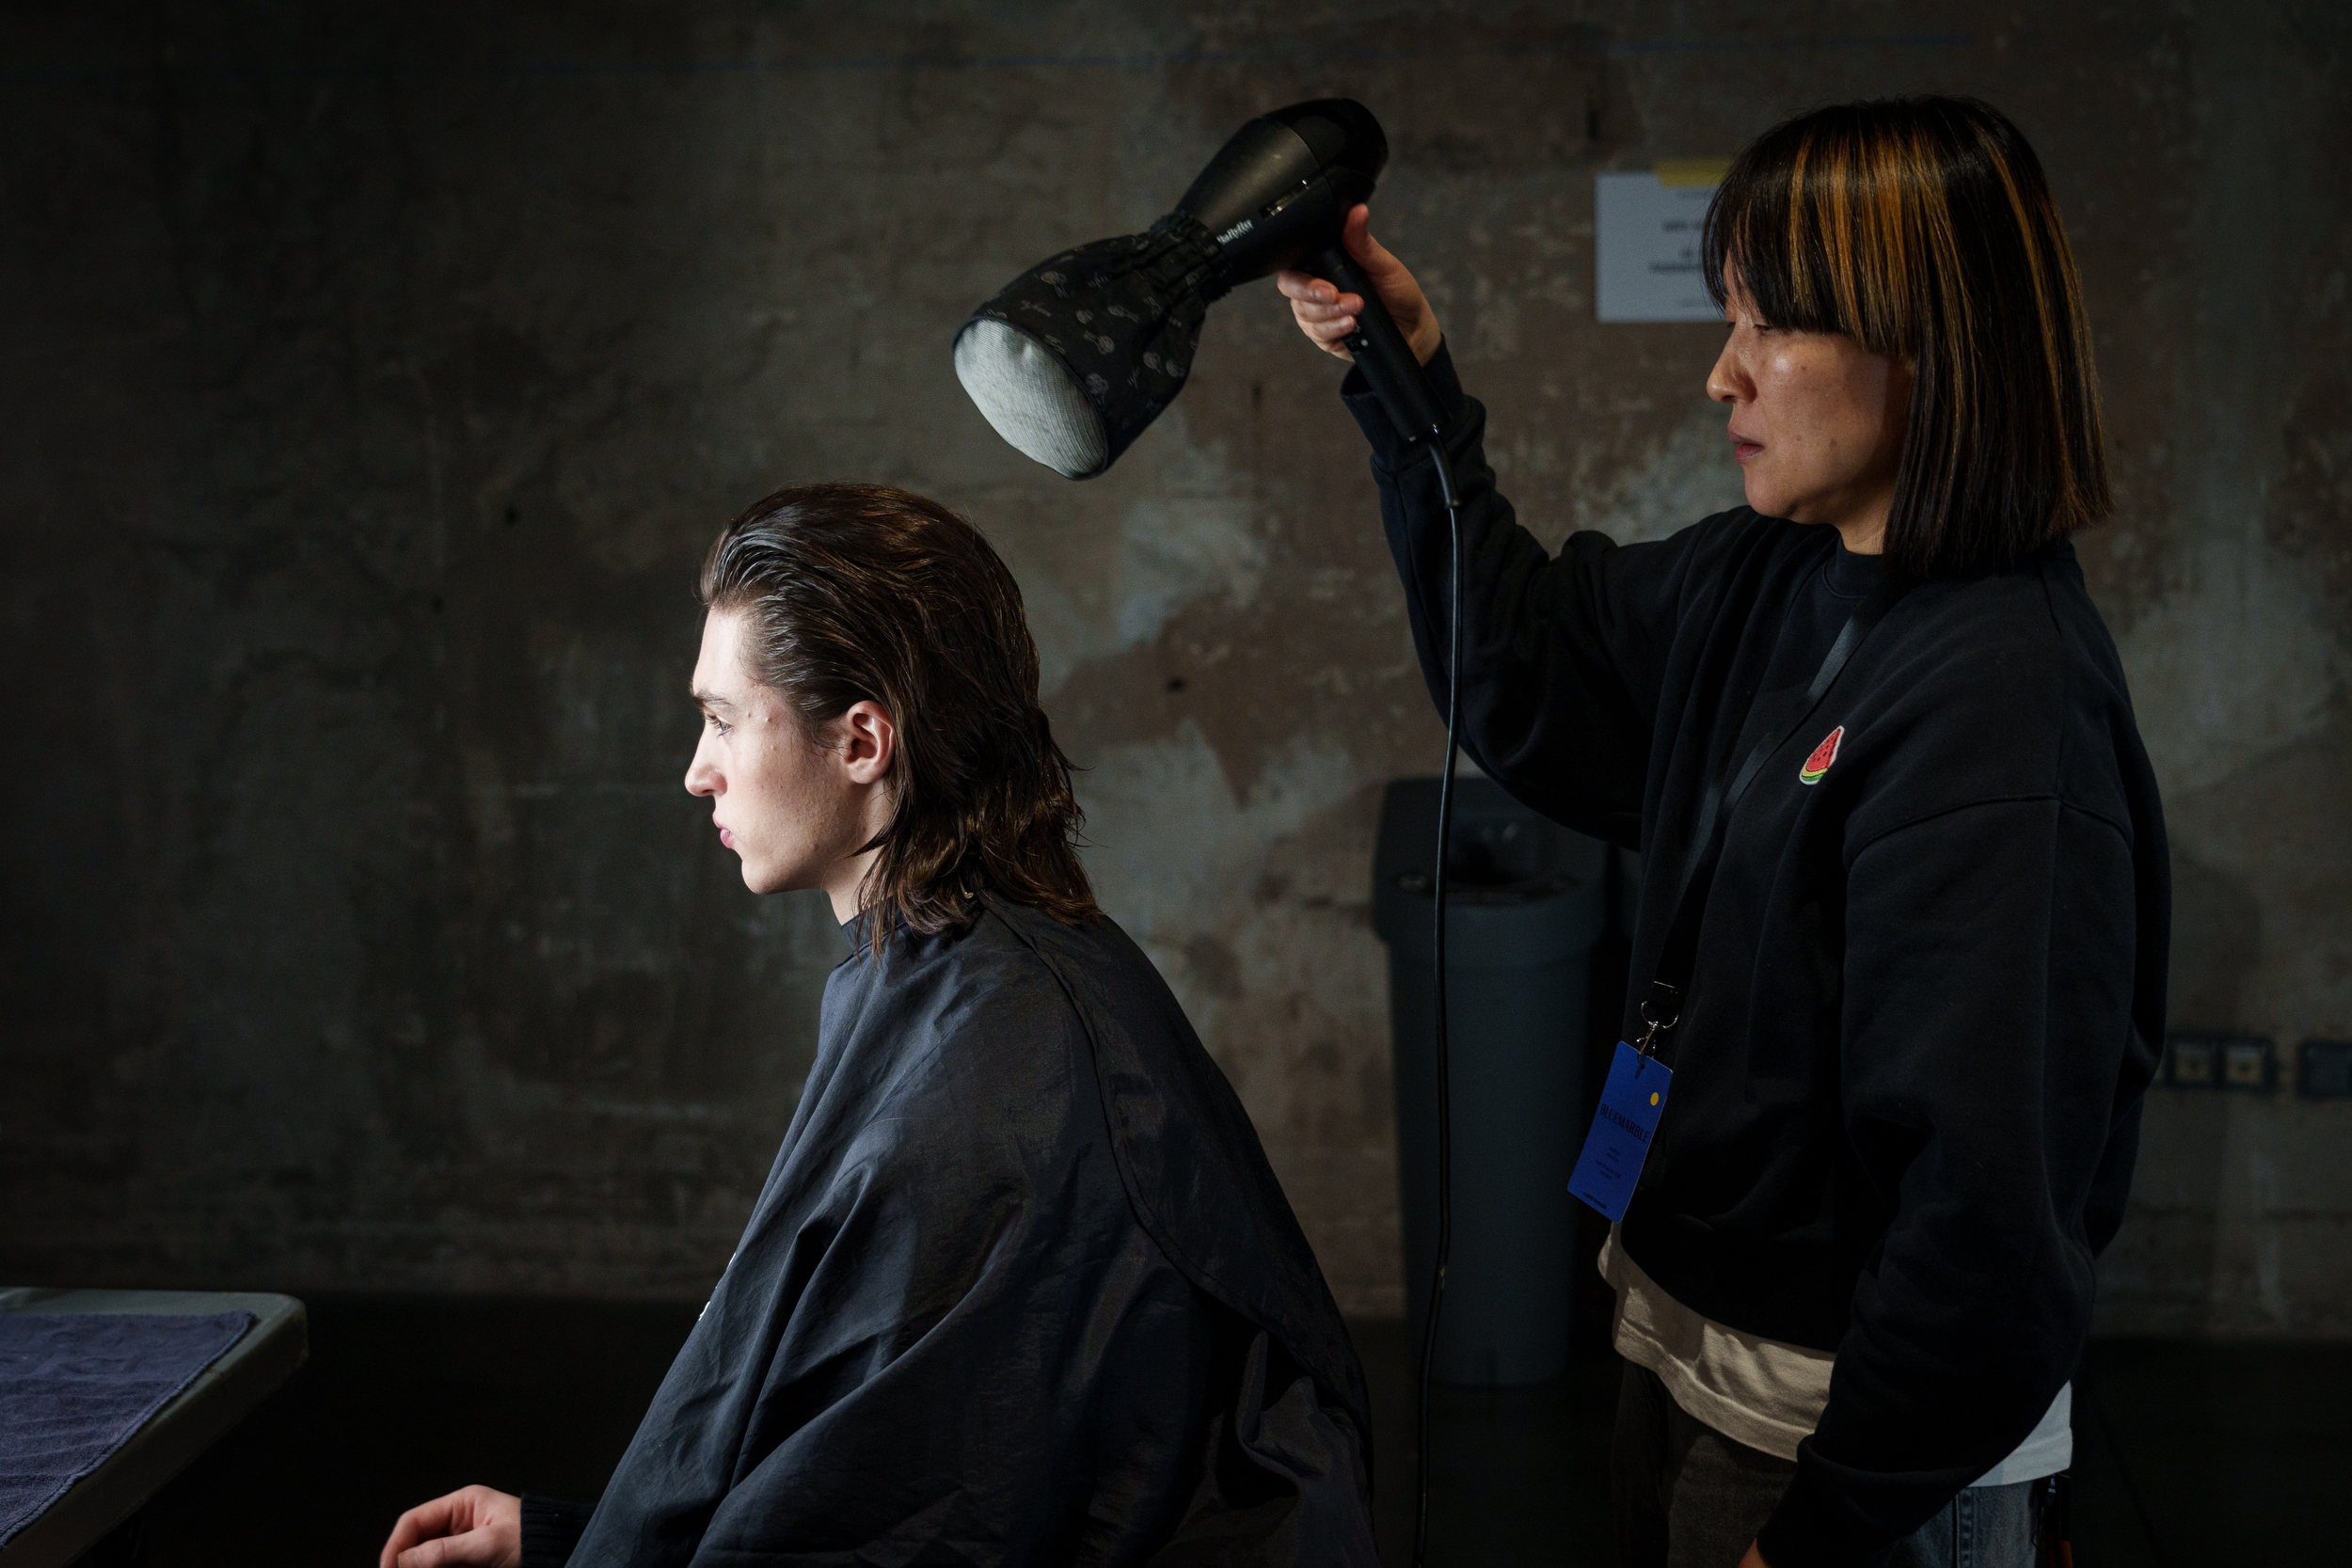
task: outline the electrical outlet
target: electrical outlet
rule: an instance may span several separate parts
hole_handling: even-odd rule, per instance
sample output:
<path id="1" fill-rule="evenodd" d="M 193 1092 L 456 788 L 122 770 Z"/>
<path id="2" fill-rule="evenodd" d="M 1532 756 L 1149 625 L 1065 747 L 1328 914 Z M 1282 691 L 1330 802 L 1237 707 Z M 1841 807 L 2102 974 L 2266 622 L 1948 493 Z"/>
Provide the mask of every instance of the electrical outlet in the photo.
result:
<path id="1" fill-rule="evenodd" d="M 2273 1041 L 2264 1037 L 2246 1037 L 2220 1041 L 2220 1063 L 2219 1086 L 2232 1091 L 2268 1093 L 2276 1084 L 2276 1049 Z"/>
<path id="2" fill-rule="evenodd" d="M 2305 1039 L 2298 1050 L 2297 1095 L 2307 1099 L 2352 1099 L 2352 1040 Z"/>
<path id="3" fill-rule="evenodd" d="M 2174 1034 L 2168 1037 L 2164 1082 L 2172 1087 L 2184 1089 L 2210 1089 L 2216 1086 L 2218 1071 L 2217 1053 L 2214 1039 L 2204 1036 Z"/>
<path id="4" fill-rule="evenodd" d="M 2187 1090 L 2225 1089 L 2239 1092 L 2265 1093 L 2277 1085 L 2277 1052 L 2272 1040 L 2262 1037 L 2220 1031 L 2184 1030 L 2168 1034 L 2165 1069 L 2160 1080 L 2170 1087 Z"/>

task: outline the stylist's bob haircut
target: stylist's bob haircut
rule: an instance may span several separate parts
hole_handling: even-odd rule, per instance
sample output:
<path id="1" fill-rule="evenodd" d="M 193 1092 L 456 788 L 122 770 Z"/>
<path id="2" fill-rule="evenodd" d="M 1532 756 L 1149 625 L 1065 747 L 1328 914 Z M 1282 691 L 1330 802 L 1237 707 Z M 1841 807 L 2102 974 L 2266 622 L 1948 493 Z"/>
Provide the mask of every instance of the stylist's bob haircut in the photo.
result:
<path id="1" fill-rule="evenodd" d="M 1013 576 L 974 525 L 935 500 L 887 486 L 831 482 L 784 489 L 750 506 L 713 541 L 700 580 L 700 599 L 712 610 L 744 616 L 748 663 L 757 681 L 776 691 L 810 737 L 860 701 L 874 701 L 893 718 L 898 743 L 886 780 L 893 816 L 866 848 L 879 851 L 860 890 L 867 951 L 878 958 L 897 932 L 930 935 L 969 924 L 985 891 L 1037 908 L 1068 925 L 1098 914 L 1075 845 L 1081 819 L 1067 762 L 1039 705 L 1040 660 Z"/>
<path id="2" fill-rule="evenodd" d="M 2041 166 L 2020 131 L 1994 108 L 1967 99 L 1922 97 L 1829 106 L 1790 119 L 1762 135 L 1739 156 L 1709 205 L 1702 245 L 1703 268 L 1716 304 L 1727 305 L 1726 269 L 1761 321 L 1774 327 L 1843 335 L 1912 368 L 1915 378 L 1884 545 L 1886 566 L 1909 578 L 1947 577 L 2010 567 L 2107 513 L 2111 506 L 2095 370 L 2074 261 Z"/>

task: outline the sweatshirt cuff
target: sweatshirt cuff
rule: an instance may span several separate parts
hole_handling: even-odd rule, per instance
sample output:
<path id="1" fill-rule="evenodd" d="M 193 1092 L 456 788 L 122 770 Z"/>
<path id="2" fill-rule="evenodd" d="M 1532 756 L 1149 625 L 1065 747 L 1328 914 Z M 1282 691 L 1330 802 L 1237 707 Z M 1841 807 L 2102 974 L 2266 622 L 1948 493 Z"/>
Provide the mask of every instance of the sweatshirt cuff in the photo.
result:
<path id="1" fill-rule="evenodd" d="M 520 1498 L 520 1568 L 564 1568 L 580 1541 L 594 1512 L 594 1505 L 526 1495 Z"/>
<path id="2" fill-rule="evenodd" d="M 1882 1560 L 1892 1542 L 1870 1530 L 1834 1497 L 1824 1497 L 1818 1484 L 1809 1483 L 1801 1452 L 1799 1472 L 1771 1516 L 1757 1533 L 1756 1547 L 1772 1568 L 1864 1568 Z"/>
<path id="3" fill-rule="evenodd" d="M 1375 464 L 1391 471 L 1414 461 L 1422 446 L 1402 437 L 1372 391 L 1360 368 L 1352 366 L 1340 388 L 1343 400 L 1373 447 Z M 1423 368 L 1447 420 L 1446 440 L 1450 451 L 1465 417 L 1468 401 L 1451 356 L 1449 344 L 1444 340 Z"/>

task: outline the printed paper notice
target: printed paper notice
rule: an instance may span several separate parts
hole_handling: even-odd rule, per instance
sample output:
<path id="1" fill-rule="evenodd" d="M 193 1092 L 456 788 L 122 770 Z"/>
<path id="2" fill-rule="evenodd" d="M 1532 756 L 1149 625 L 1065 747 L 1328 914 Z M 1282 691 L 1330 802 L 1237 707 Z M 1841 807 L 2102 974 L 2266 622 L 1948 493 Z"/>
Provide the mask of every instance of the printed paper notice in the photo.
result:
<path id="1" fill-rule="evenodd" d="M 1657 172 L 1599 174 L 1596 178 L 1597 316 L 1603 323 L 1722 321 L 1722 313 L 1708 297 L 1701 273 L 1699 251 L 1704 218 L 1714 184 L 1662 180 Z"/>

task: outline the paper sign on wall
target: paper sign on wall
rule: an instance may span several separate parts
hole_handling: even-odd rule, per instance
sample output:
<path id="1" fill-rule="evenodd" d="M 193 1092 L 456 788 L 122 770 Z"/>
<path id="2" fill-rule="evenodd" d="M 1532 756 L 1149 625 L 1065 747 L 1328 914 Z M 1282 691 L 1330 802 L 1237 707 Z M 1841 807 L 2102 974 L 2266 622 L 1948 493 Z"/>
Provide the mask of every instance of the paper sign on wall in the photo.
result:
<path id="1" fill-rule="evenodd" d="M 1651 173 L 1602 173 L 1596 177 L 1597 316 L 1600 322 L 1720 321 L 1723 313 L 1708 296 L 1698 255 L 1706 210 L 1726 166 L 1722 160 L 1690 160 L 1660 164 Z"/>

